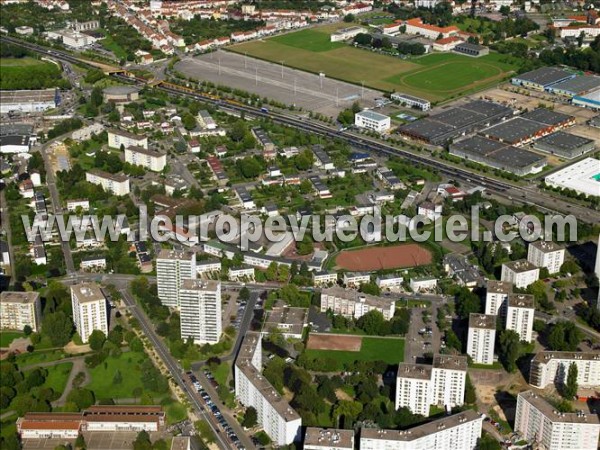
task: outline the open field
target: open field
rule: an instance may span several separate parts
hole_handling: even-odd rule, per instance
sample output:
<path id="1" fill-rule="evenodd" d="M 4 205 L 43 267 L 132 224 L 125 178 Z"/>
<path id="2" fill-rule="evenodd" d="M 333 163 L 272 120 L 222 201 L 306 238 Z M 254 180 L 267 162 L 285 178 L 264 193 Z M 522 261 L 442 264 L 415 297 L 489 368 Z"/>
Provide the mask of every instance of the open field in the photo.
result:
<path id="1" fill-rule="evenodd" d="M 100 398 L 130 398 L 134 397 L 133 390 L 137 388 L 143 389 L 143 385 L 141 379 L 141 364 L 148 358 L 144 353 L 128 352 L 117 358 L 112 356 L 108 357 L 105 362 L 89 370 L 91 377 L 91 382 L 85 386 L 91 390 Z M 113 383 L 114 375 L 118 369 L 122 375 L 122 382 L 118 384 Z"/>
<path id="2" fill-rule="evenodd" d="M 12 341 L 18 338 L 24 337 L 24 334 L 21 332 L 4 331 L 0 332 L 0 347 L 4 348 L 9 346 Z"/>
<path id="3" fill-rule="evenodd" d="M 335 335 L 335 336 L 324 334 L 310 334 L 306 349 L 315 350 L 325 350 L 348 351 L 356 352 L 360 350 L 362 342 L 362 336 L 345 336 Z"/>
<path id="4" fill-rule="evenodd" d="M 0 61 L 0 88 L 7 90 L 32 89 L 41 89 L 64 85 L 64 80 L 61 79 L 61 71 L 57 65 L 51 62 L 44 61 L 29 57 L 21 58 L 2 58 Z"/>
<path id="5" fill-rule="evenodd" d="M 330 77 L 358 84 L 364 83 L 371 88 L 387 91 L 399 91 L 427 98 L 432 101 L 440 101 L 497 83 L 504 79 L 516 67 L 504 61 L 507 57 L 497 54 L 492 54 L 477 58 L 451 53 L 439 53 L 426 55 L 408 60 L 355 48 L 345 44 L 328 42 L 327 35 L 332 30 L 324 27 L 318 27 L 261 40 L 254 41 L 231 46 L 229 50 L 277 63 L 285 60 L 285 65 L 314 73 L 322 72 Z"/>
<path id="6" fill-rule="evenodd" d="M 67 362 L 51 366 L 45 368 L 48 374 L 45 381 L 43 386 L 48 388 L 52 388 L 54 392 L 61 393 L 65 390 L 66 385 L 73 366 L 73 362 Z"/>
<path id="7" fill-rule="evenodd" d="M 331 358 L 343 363 L 350 363 L 356 361 L 373 361 L 382 360 L 389 364 L 395 364 L 403 361 L 404 355 L 404 339 L 398 338 L 388 338 L 353 336 L 327 335 L 320 335 L 310 334 L 309 343 L 305 352 L 309 358 Z M 337 346 L 342 347 L 351 345 L 356 346 L 357 341 L 361 345 L 355 350 L 318 350 L 311 347 L 311 340 L 316 337 L 317 341 L 312 340 L 319 345 L 329 348 Z M 341 338 L 345 344 L 339 345 L 336 344 Z"/>
<path id="8" fill-rule="evenodd" d="M 336 257 L 336 267 L 342 269 L 353 271 L 373 271 L 412 267 L 431 264 L 432 260 L 432 256 L 429 250 L 417 244 L 401 244 L 388 247 L 372 247 L 355 250 L 344 250 Z"/>

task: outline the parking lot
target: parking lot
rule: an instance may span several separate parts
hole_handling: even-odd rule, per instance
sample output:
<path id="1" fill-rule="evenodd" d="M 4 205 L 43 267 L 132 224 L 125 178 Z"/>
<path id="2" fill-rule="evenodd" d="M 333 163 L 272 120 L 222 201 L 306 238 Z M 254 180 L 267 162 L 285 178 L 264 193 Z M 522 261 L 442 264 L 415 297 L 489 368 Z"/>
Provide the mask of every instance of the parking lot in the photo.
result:
<path id="1" fill-rule="evenodd" d="M 433 354 L 439 353 L 441 342 L 441 335 L 435 322 L 437 314 L 437 305 L 433 302 L 426 302 L 427 308 L 415 307 L 411 309 L 411 320 L 409 330 L 405 340 L 405 353 L 404 362 L 409 363 L 423 363 L 425 359 L 425 355 L 430 353 Z M 429 317 L 429 321 L 425 322 L 424 317 Z"/>
<path id="2" fill-rule="evenodd" d="M 129 449 L 133 448 L 133 442 L 137 436 L 138 432 L 82 432 L 86 443 L 86 448 L 92 450 L 112 450 Z M 61 445 L 69 444 L 74 445 L 75 439 L 26 439 L 22 441 L 23 449 L 53 449 Z M 167 437 L 163 432 L 153 432 L 149 435 L 152 441 Z"/>

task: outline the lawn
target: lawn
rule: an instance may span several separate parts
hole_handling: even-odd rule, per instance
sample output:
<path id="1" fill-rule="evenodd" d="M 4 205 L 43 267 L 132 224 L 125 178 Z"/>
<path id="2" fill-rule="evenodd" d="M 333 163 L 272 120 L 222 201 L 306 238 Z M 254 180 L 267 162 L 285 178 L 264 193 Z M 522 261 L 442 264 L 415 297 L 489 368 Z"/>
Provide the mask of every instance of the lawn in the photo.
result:
<path id="1" fill-rule="evenodd" d="M 42 89 L 60 86 L 66 87 L 65 82 L 62 78 L 61 71 L 57 65 L 53 63 L 29 57 L 21 58 L 2 58 L 0 61 L 0 88 L 8 90 L 19 89 Z"/>
<path id="2" fill-rule="evenodd" d="M 228 386 L 227 382 L 231 369 L 230 363 L 226 362 L 221 362 L 217 367 L 212 373 L 215 379 L 218 384 L 226 387 Z"/>
<path id="3" fill-rule="evenodd" d="M 105 38 L 100 40 L 99 42 L 103 47 L 112 52 L 119 59 L 123 59 L 127 57 L 127 52 L 118 44 L 113 40 L 112 36 L 108 35 Z"/>
<path id="4" fill-rule="evenodd" d="M 328 350 L 306 350 L 306 354 L 311 358 L 332 358 L 343 363 L 351 363 L 355 361 L 373 361 L 382 360 L 389 364 L 396 364 L 403 361 L 404 355 L 404 339 L 400 338 L 391 338 L 363 337 L 361 347 L 359 352 Z"/>
<path id="5" fill-rule="evenodd" d="M 399 91 L 426 98 L 432 101 L 440 101 L 490 86 L 506 78 L 510 72 L 516 69 L 515 65 L 506 61 L 511 57 L 494 53 L 478 58 L 474 58 L 453 53 L 436 53 L 404 60 L 400 58 L 359 49 L 342 43 L 330 43 L 328 35 L 332 30 L 328 27 L 319 27 L 278 36 L 268 39 L 233 45 L 229 50 L 277 63 L 283 62 L 287 66 L 314 73 L 323 72 L 329 77 L 367 86 L 384 91 Z"/>
<path id="6" fill-rule="evenodd" d="M 65 362 L 54 366 L 50 366 L 45 368 L 48 373 L 46 380 L 44 384 L 44 387 L 52 388 L 54 392 L 60 393 L 64 392 L 67 382 L 73 366 L 73 363 L 69 362 Z"/>
<path id="7" fill-rule="evenodd" d="M 108 357 L 105 362 L 89 370 L 91 377 L 91 382 L 86 387 L 94 392 L 98 398 L 134 398 L 133 390 L 137 388 L 143 389 L 141 378 L 141 365 L 147 357 L 143 352 L 127 352 L 116 358 L 112 356 Z M 113 383 L 114 374 L 118 369 L 122 375 L 122 382 L 118 384 Z"/>
<path id="8" fill-rule="evenodd" d="M 30 353 L 24 353 L 16 357 L 17 364 L 21 367 L 27 366 L 29 365 L 59 360 L 65 357 L 65 353 L 61 350 L 55 350 L 45 351 L 41 350 Z"/>
<path id="9" fill-rule="evenodd" d="M 1 332 L 0 333 L 0 347 L 4 348 L 9 346 L 12 341 L 25 335 L 21 332 L 17 332 L 3 331 Z"/>
<path id="10" fill-rule="evenodd" d="M 166 406 L 165 410 L 167 418 L 167 424 L 173 424 L 179 422 L 187 418 L 188 414 L 187 413 L 186 407 L 182 404 L 178 402 L 174 402 Z"/>
<path id="11" fill-rule="evenodd" d="M 25 57 L 21 58 L 4 58 L 0 59 L 0 67 L 4 68 L 7 67 L 29 67 L 39 65 L 44 65 L 49 63 L 33 58 L 29 57 Z"/>

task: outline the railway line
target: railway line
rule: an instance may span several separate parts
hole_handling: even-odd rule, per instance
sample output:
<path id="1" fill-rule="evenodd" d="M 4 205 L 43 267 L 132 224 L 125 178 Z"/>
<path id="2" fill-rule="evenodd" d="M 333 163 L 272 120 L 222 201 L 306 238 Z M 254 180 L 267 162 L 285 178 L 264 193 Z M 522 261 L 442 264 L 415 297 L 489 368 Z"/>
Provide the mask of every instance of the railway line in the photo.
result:
<path id="1" fill-rule="evenodd" d="M 132 83 L 142 87 L 146 86 L 161 90 L 173 95 L 181 95 L 215 105 L 219 108 L 245 114 L 250 117 L 267 118 L 277 123 L 299 129 L 331 139 L 341 140 L 356 148 L 380 155 L 402 157 L 431 169 L 438 173 L 463 182 L 481 185 L 494 194 L 509 200 L 537 207 L 540 211 L 555 214 L 574 214 L 578 220 L 593 224 L 600 222 L 600 213 L 578 205 L 559 200 L 530 186 L 525 187 L 505 181 L 491 178 L 421 155 L 363 136 L 359 136 L 347 131 L 339 131 L 323 124 L 305 120 L 300 117 L 287 115 L 282 113 L 249 106 L 238 101 L 201 92 L 189 86 L 184 86 L 167 81 L 152 82 L 136 76 L 132 73 L 117 67 L 111 68 L 102 64 L 80 59 L 66 52 L 41 46 L 2 35 L 0 39 L 59 60 L 95 68 L 104 67 L 105 73 L 126 83 Z"/>

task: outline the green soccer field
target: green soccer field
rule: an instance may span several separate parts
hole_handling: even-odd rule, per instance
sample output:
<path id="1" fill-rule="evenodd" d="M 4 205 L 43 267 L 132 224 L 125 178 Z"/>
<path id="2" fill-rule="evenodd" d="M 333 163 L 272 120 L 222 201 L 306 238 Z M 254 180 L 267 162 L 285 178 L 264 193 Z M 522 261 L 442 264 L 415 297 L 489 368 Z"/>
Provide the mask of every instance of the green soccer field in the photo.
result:
<path id="1" fill-rule="evenodd" d="M 326 26 L 303 30 L 263 40 L 253 41 L 232 46 L 229 50 L 277 63 L 283 62 L 287 66 L 314 73 L 324 72 L 326 76 L 357 84 L 364 82 L 365 86 L 380 90 L 391 92 L 397 91 L 425 98 L 435 102 L 467 94 L 496 84 L 508 77 L 510 73 L 517 69 L 515 65 L 507 61 L 511 57 L 494 53 L 478 58 L 474 58 L 453 53 L 435 53 L 405 60 L 400 58 L 356 48 L 343 43 L 331 43 L 329 37 L 332 28 Z"/>
<path id="2" fill-rule="evenodd" d="M 325 350 L 306 350 L 305 353 L 309 358 L 331 358 L 343 363 L 350 363 L 356 361 L 376 361 L 380 360 L 390 364 L 396 364 L 403 361 L 404 357 L 404 339 L 396 338 L 363 337 L 360 351 L 355 352 L 351 351 Z"/>

